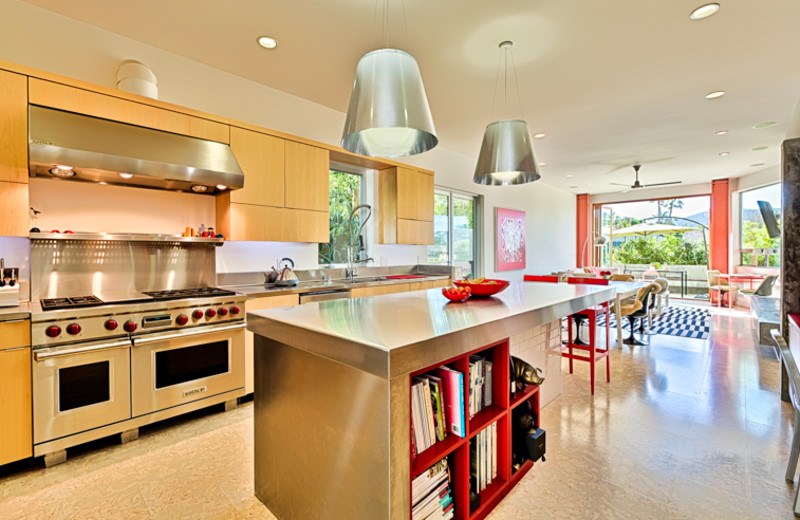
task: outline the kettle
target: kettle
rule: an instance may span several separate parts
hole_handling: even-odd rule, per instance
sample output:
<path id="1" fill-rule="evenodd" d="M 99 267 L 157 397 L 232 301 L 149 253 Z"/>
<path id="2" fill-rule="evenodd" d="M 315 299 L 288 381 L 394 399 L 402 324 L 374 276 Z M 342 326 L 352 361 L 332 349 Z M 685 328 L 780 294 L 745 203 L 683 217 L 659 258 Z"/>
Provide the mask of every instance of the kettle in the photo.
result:
<path id="1" fill-rule="evenodd" d="M 280 260 L 278 267 L 280 271 L 278 278 L 275 283 L 276 286 L 294 286 L 298 284 L 298 279 L 293 270 L 295 264 L 291 258 L 284 258 Z M 288 265 L 291 264 L 291 267 Z"/>

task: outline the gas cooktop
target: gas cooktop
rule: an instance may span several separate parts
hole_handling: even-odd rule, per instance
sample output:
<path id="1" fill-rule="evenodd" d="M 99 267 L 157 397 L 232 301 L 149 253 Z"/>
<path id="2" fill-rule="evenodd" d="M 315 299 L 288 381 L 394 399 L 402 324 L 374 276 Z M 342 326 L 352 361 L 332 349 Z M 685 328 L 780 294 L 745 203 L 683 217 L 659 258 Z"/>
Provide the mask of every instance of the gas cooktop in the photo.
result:
<path id="1" fill-rule="evenodd" d="M 212 287 L 203 287 L 199 288 L 181 289 L 155 291 L 144 291 L 137 296 L 133 294 L 129 294 L 124 298 L 110 297 L 105 300 L 93 295 L 88 296 L 42 299 L 40 303 L 43 311 L 95 307 L 104 305 L 163 301 L 220 296 L 234 296 L 235 292 Z"/>

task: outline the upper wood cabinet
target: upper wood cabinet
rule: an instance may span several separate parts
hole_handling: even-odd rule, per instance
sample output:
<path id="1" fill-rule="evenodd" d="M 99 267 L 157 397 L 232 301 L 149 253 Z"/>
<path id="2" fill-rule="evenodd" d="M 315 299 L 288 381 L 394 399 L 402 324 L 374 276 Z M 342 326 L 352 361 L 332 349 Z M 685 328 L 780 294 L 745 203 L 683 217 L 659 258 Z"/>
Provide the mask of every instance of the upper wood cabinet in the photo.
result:
<path id="1" fill-rule="evenodd" d="M 28 145 L 27 84 L 27 77 L 21 75 L 0 70 L 0 181 L 23 183 L 28 183 L 28 159 L 27 155 Z"/>
<path id="2" fill-rule="evenodd" d="M 0 426 L 0 465 L 23 459 L 32 456 L 32 420 L 30 324 L 29 319 L 10 322 L 0 322 Z"/>
<path id="3" fill-rule="evenodd" d="M 330 162 L 329 151 L 324 149 L 292 141 L 285 141 L 285 193 L 286 207 L 291 208 L 329 212 L 329 180 Z"/>
<path id="4" fill-rule="evenodd" d="M 237 203 L 265 205 L 276 207 L 284 207 L 285 201 L 284 195 L 285 157 L 285 140 L 261 133 L 236 127 L 230 127 L 230 143 L 231 149 L 245 176 L 244 188 L 230 191 L 230 201 Z"/>
<path id="5" fill-rule="evenodd" d="M 229 126 L 219 122 L 141 103 L 131 100 L 82 89 L 36 78 L 29 78 L 29 100 L 31 104 L 53 108 L 170 132 L 229 144 Z"/>
<path id="6" fill-rule="evenodd" d="M 27 183 L 7 182 L 0 182 L 0 208 L 2 208 L 2 218 L 0 218 L 0 236 L 16 236 L 27 237 L 29 234 L 29 192 Z"/>
<path id="7" fill-rule="evenodd" d="M 378 172 L 379 202 L 379 221 L 378 225 L 379 233 L 378 242 L 386 244 L 433 244 L 433 237 L 434 186 L 432 174 L 402 167 L 392 167 Z"/>
<path id="8" fill-rule="evenodd" d="M 433 175 L 408 168 L 398 168 L 396 169 L 397 181 L 397 218 L 409 220 L 433 221 L 434 207 L 434 188 Z"/>

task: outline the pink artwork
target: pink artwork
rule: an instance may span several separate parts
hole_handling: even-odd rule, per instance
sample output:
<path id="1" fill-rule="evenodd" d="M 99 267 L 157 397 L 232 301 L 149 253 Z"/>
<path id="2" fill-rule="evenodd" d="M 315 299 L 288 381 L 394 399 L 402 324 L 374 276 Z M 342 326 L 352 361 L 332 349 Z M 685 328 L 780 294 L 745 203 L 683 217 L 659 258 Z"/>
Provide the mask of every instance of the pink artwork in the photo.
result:
<path id="1" fill-rule="evenodd" d="M 496 252 L 496 271 L 503 271 L 524 269 L 526 265 L 525 239 L 526 235 L 526 216 L 524 211 L 496 208 L 496 237 L 497 241 Z"/>

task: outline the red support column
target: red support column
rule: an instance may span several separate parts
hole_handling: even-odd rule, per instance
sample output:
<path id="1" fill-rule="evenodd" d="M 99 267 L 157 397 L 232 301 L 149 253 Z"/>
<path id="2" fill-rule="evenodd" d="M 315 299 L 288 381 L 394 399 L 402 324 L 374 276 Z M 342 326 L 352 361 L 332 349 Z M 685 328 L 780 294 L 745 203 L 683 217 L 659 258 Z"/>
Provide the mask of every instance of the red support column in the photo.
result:
<path id="1" fill-rule="evenodd" d="M 729 252 L 730 232 L 730 186 L 729 179 L 713 180 L 710 204 L 710 269 L 726 273 L 730 273 L 730 256 Z"/>
<path id="2" fill-rule="evenodd" d="M 586 241 L 591 235 L 592 231 L 592 215 L 590 198 L 590 194 L 579 194 L 576 199 L 577 203 L 576 224 L 576 267 L 584 267 L 581 259 Z M 585 257 L 585 265 L 593 265 L 593 251 L 587 245 Z"/>

